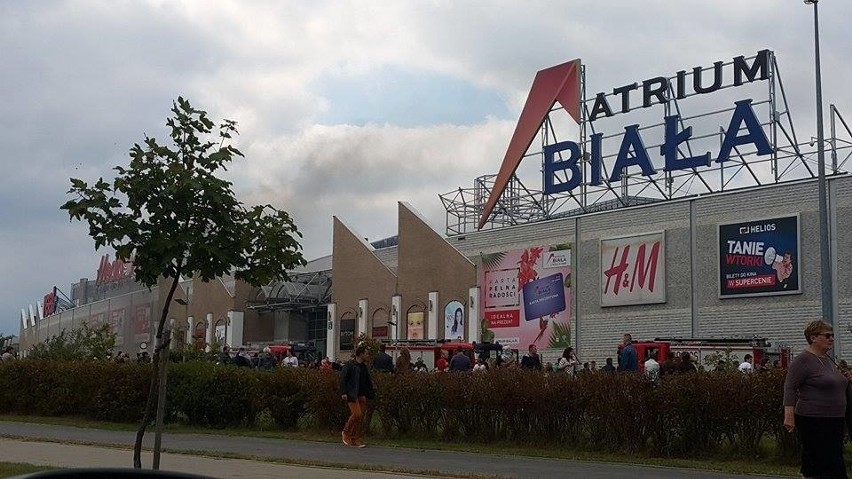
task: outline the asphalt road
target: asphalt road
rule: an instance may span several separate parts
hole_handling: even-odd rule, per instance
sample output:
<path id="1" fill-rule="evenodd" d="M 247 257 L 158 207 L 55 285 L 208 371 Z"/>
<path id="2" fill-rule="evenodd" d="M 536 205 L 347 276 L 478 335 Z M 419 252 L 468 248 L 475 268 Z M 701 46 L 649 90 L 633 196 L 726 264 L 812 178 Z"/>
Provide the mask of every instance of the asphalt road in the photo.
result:
<path id="1" fill-rule="evenodd" d="M 366 465 L 375 471 L 401 469 L 439 476 L 474 474 L 519 478 L 581 477 L 585 479 L 686 478 L 711 479 L 755 477 L 674 468 L 522 457 L 430 450 L 381 447 L 351 448 L 341 444 L 277 439 L 209 435 L 204 434 L 163 434 L 162 447 L 170 453 L 193 451 L 234 454 L 253 457 L 255 461 L 204 458 L 209 463 L 215 460 L 215 465 L 183 465 L 181 470 L 220 477 L 284 477 L 281 473 L 256 470 L 256 474 L 249 473 L 252 467 L 270 466 L 270 461 L 301 463 L 311 460 L 334 465 L 330 468 L 314 468 L 319 472 L 337 472 L 343 475 L 321 477 L 394 477 L 394 474 L 347 471 L 347 465 Z M 59 465 L 64 467 L 107 466 L 96 461 L 99 452 L 111 447 L 110 454 L 126 460 L 125 466 L 131 466 L 132 453 L 114 447 L 132 447 L 136 433 L 129 432 L 0 421 L 0 437 L 8 438 L 0 442 L 0 460 L 4 461 Z M 76 452 L 65 452 L 66 457 L 77 455 L 90 458 L 91 463 L 69 464 L 39 461 L 39 448 L 34 446 L 46 441 L 55 443 L 53 449 L 70 444 L 85 444 L 87 449 Z M 170 454 L 162 460 L 164 467 L 201 456 L 197 454 Z M 22 447 L 23 454 L 17 452 L 20 440 L 28 441 L 32 447 Z M 153 441 L 153 433 L 149 431 L 144 440 L 149 448 Z M 307 477 L 307 473 L 291 473 L 288 477 Z M 313 468 L 301 466 L 291 466 L 303 472 Z M 49 455 L 47 445 L 41 455 Z M 311 472 L 310 477 L 320 477 Z"/>

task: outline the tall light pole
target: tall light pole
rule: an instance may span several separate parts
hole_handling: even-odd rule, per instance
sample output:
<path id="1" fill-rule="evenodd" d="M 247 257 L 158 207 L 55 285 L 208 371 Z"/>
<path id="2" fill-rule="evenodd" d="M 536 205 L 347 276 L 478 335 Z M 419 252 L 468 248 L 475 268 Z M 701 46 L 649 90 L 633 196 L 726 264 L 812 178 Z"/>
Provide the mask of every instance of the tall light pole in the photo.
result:
<path id="1" fill-rule="evenodd" d="M 804 0 L 804 4 L 812 4 L 814 12 L 814 32 L 816 91 L 817 135 L 818 179 L 819 207 L 821 275 L 822 297 L 822 307 L 823 319 L 830 324 L 834 324 L 833 311 L 833 284 L 831 270 L 828 221 L 827 202 L 827 191 L 825 173 L 825 161 L 822 98 L 819 38 L 818 5 L 818 0 Z"/>

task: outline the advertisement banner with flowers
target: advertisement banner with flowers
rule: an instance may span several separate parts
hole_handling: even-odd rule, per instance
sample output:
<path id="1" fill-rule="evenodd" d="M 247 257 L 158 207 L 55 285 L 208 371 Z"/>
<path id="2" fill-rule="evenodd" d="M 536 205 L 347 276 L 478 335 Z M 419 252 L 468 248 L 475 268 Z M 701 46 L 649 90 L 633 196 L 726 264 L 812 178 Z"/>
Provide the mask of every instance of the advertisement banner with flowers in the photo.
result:
<path id="1" fill-rule="evenodd" d="M 572 344 L 573 326 L 571 284 L 571 244 L 533 247 L 512 251 L 482 254 L 479 278 L 483 316 L 481 340 L 491 339 L 509 347 L 525 350 L 534 343 L 540 351 L 551 349 L 560 351 Z"/>

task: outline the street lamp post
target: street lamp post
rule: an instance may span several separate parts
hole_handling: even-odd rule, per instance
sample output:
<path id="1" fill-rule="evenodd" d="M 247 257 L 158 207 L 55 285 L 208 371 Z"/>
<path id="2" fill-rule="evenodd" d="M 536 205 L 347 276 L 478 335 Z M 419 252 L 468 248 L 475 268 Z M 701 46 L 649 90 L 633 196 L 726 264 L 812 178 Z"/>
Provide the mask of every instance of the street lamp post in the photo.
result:
<path id="1" fill-rule="evenodd" d="M 819 38 L 818 5 L 818 0 L 804 0 L 804 4 L 812 4 L 814 12 L 815 75 L 816 85 L 817 140 L 818 176 L 819 210 L 819 221 L 822 297 L 822 307 L 823 319 L 830 324 L 834 324 L 833 311 L 833 284 L 831 271 L 827 201 L 827 191 L 825 173 L 825 160 L 822 97 Z"/>

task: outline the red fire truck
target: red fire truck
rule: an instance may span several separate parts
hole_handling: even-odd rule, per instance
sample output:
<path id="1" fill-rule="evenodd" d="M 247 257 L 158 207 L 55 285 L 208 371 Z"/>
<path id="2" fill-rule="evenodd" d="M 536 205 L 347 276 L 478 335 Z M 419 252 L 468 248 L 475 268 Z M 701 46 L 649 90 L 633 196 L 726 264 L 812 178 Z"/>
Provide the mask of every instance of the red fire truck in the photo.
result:
<path id="1" fill-rule="evenodd" d="M 745 355 L 749 354 L 753 357 L 754 363 L 759 364 L 766 356 L 770 361 L 779 360 L 781 368 L 786 368 L 790 360 L 790 349 L 786 347 L 773 348 L 766 338 L 756 337 L 749 338 L 656 338 L 652 341 L 634 341 L 633 344 L 637 352 L 637 358 L 640 371 L 644 371 L 644 363 L 649 357 L 650 351 L 657 351 L 657 361 L 661 363 L 676 356 L 680 356 L 685 352 L 689 353 L 696 366 L 700 365 L 713 370 L 713 366 L 708 367 L 704 360 L 710 355 L 719 355 L 723 357 L 730 357 L 742 361 Z"/>

